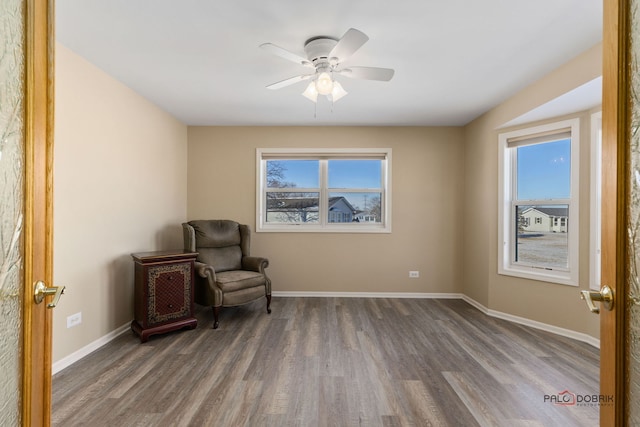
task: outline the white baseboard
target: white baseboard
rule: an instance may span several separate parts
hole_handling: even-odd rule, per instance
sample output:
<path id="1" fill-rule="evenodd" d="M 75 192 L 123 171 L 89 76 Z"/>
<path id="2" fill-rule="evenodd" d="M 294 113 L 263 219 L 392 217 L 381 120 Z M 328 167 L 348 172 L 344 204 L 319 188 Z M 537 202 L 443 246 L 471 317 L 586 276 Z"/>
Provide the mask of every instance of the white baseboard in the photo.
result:
<path id="1" fill-rule="evenodd" d="M 273 291 L 271 296 L 282 297 L 323 297 L 328 298 L 332 297 L 345 298 L 402 298 L 425 299 L 458 299 L 462 298 L 462 294 L 454 293 L 407 293 L 379 292 L 375 293 L 369 292 L 318 292 L 296 291 Z"/>
<path id="2" fill-rule="evenodd" d="M 557 335 L 563 336 L 587 343 L 597 348 L 600 348 L 600 340 L 589 335 L 571 330 L 547 324 L 529 319 L 489 309 L 476 301 L 465 295 L 462 295 L 462 299 L 482 312 L 492 317 L 498 318 L 523 325 L 553 333 Z"/>
<path id="3" fill-rule="evenodd" d="M 83 347 L 75 352 L 52 364 L 52 376 L 96 350 L 108 343 L 129 330 L 130 330 L 130 322 L 124 325 Z"/>
<path id="4" fill-rule="evenodd" d="M 294 291 L 273 291 L 271 296 L 280 297 L 323 297 L 328 298 L 332 297 L 351 298 L 403 298 L 426 299 L 461 299 L 468 303 L 487 315 L 542 330 L 581 341 L 600 349 L 600 340 L 589 335 L 562 328 L 513 315 L 489 309 L 466 295 L 459 293 L 404 293 L 380 292 L 376 293 L 364 292 L 316 292 Z M 53 374 L 57 373 L 126 332 L 131 327 L 128 323 L 96 340 L 86 346 L 53 364 L 52 369 Z"/>

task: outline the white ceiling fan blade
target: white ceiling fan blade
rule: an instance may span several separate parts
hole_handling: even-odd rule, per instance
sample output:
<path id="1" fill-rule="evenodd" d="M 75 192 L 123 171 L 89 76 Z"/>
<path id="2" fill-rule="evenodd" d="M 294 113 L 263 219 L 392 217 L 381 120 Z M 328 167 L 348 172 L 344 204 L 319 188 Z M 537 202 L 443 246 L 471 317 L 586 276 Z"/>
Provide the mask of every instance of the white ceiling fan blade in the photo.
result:
<path id="1" fill-rule="evenodd" d="M 307 80 L 315 75 L 316 74 L 310 74 L 306 75 L 301 75 L 289 78 L 272 84 L 267 86 L 268 89 L 274 90 L 282 88 L 302 81 Z"/>
<path id="2" fill-rule="evenodd" d="M 329 58 L 338 58 L 339 62 L 343 62 L 348 58 L 364 44 L 369 38 L 364 33 L 351 27 L 343 36 L 329 54 Z"/>
<path id="3" fill-rule="evenodd" d="M 260 46 L 261 48 L 290 61 L 297 63 L 304 66 L 313 67 L 313 64 L 305 58 L 298 55 L 285 49 L 271 43 L 265 43 Z"/>
<path id="4" fill-rule="evenodd" d="M 394 69 L 371 67 L 364 67 L 354 66 L 339 71 L 341 75 L 352 78 L 369 80 L 388 81 L 394 76 Z"/>

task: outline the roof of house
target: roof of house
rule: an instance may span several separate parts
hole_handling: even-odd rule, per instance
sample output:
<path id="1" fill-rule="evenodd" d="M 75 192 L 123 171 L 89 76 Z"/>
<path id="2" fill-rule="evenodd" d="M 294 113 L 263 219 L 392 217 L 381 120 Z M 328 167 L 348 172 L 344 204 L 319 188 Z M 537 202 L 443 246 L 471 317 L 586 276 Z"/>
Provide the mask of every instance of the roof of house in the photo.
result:
<path id="1" fill-rule="evenodd" d="M 299 209 L 308 210 L 312 209 L 317 210 L 319 202 L 319 198 L 303 197 L 292 197 L 288 198 L 267 198 L 267 210 L 290 210 Z M 353 213 L 355 210 L 345 197 L 341 196 L 329 198 L 329 210 L 342 200 Z"/>
<path id="2" fill-rule="evenodd" d="M 568 207 L 560 208 L 562 207 L 529 207 L 520 213 L 523 214 L 532 210 L 535 210 L 542 213 L 552 217 L 568 217 Z"/>

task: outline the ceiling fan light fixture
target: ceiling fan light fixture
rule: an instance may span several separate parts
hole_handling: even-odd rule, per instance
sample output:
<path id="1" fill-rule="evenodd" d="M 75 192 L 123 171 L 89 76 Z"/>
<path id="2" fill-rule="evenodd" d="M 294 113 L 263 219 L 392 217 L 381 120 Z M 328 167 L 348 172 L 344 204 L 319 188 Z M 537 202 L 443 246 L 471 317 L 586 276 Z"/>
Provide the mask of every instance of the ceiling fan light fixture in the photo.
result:
<path id="1" fill-rule="evenodd" d="M 318 77 L 315 82 L 315 86 L 318 93 L 323 95 L 327 95 L 331 94 L 334 87 L 334 82 L 328 72 L 322 72 Z"/>
<path id="2" fill-rule="evenodd" d="M 307 87 L 303 93 L 301 94 L 304 96 L 308 99 L 315 103 L 317 102 L 318 92 L 316 89 L 315 83 L 313 80 Z"/>
<path id="3" fill-rule="evenodd" d="M 351 27 L 339 40 L 328 36 L 319 36 L 308 39 L 304 44 L 306 58 L 270 43 L 263 43 L 260 47 L 278 56 L 296 63 L 315 69 L 314 73 L 295 76 L 267 86 L 270 89 L 279 89 L 302 81 L 312 79 L 302 95 L 316 104 L 319 93 L 333 103 L 348 94 L 338 81 L 334 80 L 334 75 L 341 74 L 341 76 L 356 79 L 383 81 L 390 81 L 394 74 L 394 69 L 363 66 L 355 66 L 344 68 L 340 66 L 357 51 L 370 38 L 358 30 Z"/>
<path id="4" fill-rule="evenodd" d="M 343 97 L 349 93 L 341 86 L 341 85 L 338 81 L 334 81 L 334 85 L 333 89 L 331 93 L 331 98 L 334 103 Z"/>

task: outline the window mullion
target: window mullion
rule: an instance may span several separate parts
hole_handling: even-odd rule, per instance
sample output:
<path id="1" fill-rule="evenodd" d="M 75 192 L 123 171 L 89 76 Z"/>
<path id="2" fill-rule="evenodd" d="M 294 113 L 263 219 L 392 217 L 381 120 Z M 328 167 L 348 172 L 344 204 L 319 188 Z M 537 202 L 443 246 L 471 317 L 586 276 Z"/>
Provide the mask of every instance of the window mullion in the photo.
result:
<path id="1" fill-rule="evenodd" d="M 508 149 L 511 157 L 511 166 L 509 171 L 511 175 L 510 180 L 510 185 L 509 189 L 510 191 L 509 196 L 512 201 L 517 201 L 517 174 L 518 170 L 517 165 L 517 150 L 513 149 Z"/>
<path id="2" fill-rule="evenodd" d="M 387 171 L 385 166 L 386 162 L 381 162 L 380 167 L 381 168 L 380 173 L 380 181 L 379 185 L 381 190 L 381 201 L 380 199 L 381 204 L 380 208 L 381 222 L 387 223 L 389 219 L 387 216 L 386 205 L 387 201 L 386 200 L 387 194 L 386 196 L 387 191 L 382 191 L 382 189 L 386 189 L 388 187 L 387 182 Z"/>
<path id="3" fill-rule="evenodd" d="M 571 199 L 557 198 L 559 199 L 525 199 L 521 200 L 515 199 L 511 201 L 515 205 L 537 206 L 558 205 L 571 205 Z"/>
<path id="4" fill-rule="evenodd" d="M 281 187 L 283 188 L 275 187 L 269 187 L 271 188 L 266 188 L 265 192 L 268 193 L 272 192 L 279 193 L 316 193 L 320 191 L 320 188 L 310 188 L 288 187 Z"/>
<path id="5" fill-rule="evenodd" d="M 320 162 L 320 187 L 319 216 L 320 216 L 319 220 L 321 227 L 326 227 L 328 223 L 329 219 L 328 210 L 329 203 L 328 202 L 328 160 L 323 158 Z"/>
<path id="6" fill-rule="evenodd" d="M 382 189 L 380 188 L 327 188 L 327 192 L 329 193 L 333 193 L 337 192 L 340 193 L 363 193 L 361 192 L 370 193 L 382 193 Z"/>

